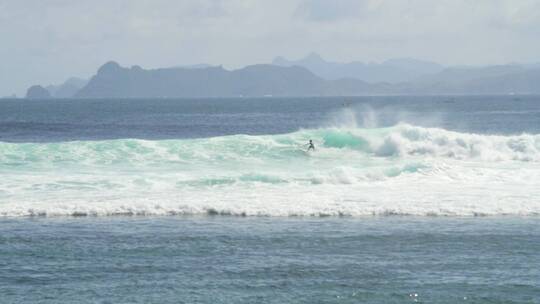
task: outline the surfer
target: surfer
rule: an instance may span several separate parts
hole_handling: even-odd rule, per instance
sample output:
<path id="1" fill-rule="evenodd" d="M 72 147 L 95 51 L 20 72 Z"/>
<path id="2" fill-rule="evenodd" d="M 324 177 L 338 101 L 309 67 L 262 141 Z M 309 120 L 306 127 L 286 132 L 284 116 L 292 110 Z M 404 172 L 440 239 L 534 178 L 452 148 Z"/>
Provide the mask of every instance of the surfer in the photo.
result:
<path id="1" fill-rule="evenodd" d="M 310 139 L 308 144 L 308 148 L 307 151 L 313 150 L 314 152 L 315 150 L 315 148 L 313 143 L 311 139 Z"/>

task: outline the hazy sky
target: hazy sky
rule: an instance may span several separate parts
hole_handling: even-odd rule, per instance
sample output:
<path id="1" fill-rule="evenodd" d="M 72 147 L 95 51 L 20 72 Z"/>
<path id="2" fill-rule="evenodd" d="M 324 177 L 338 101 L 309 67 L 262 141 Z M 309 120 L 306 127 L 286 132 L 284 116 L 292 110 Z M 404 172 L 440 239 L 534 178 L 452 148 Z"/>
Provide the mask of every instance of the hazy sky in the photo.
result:
<path id="1" fill-rule="evenodd" d="M 60 83 L 70 76 L 90 77 L 105 61 L 115 60 L 124 65 L 138 64 L 146 68 L 163 67 L 199 63 L 222 64 L 230 69 L 254 63 L 269 62 L 277 55 L 295 59 L 314 51 L 332 61 L 380 61 L 394 57 L 411 57 L 430 60 L 449 65 L 463 64 L 472 65 L 495 64 L 513 62 L 540 62 L 540 0 L 257 0 L 0 0 L 0 96 L 15 93 L 22 95 L 30 84 Z"/>

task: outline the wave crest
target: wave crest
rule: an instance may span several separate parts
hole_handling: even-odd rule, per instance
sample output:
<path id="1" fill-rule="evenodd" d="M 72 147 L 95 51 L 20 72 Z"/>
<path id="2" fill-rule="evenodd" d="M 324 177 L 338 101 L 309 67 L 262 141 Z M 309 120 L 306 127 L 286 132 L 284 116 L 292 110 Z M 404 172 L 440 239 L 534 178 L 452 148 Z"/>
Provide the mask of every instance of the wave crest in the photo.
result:
<path id="1" fill-rule="evenodd" d="M 133 139 L 52 143 L 0 143 L 0 216 L 65 215 L 122 215 L 213 214 L 283 216 L 445 215 L 449 216 L 490 215 L 540 215 L 540 191 L 537 182 L 540 178 L 540 136 L 531 134 L 507 136 L 472 134 L 402 124 L 387 128 L 331 128 L 299 131 L 289 134 L 257 136 L 239 135 L 200 139 L 150 141 Z M 305 145 L 311 138 L 315 143 L 317 151 L 307 153 Z"/>

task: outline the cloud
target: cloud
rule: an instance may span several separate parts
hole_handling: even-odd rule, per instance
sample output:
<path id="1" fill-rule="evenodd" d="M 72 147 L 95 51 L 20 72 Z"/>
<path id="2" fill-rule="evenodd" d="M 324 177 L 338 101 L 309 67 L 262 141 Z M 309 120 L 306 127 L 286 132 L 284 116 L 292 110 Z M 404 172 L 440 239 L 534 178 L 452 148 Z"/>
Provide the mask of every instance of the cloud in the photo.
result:
<path id="1" fill-rule="evenodd" d="M 338 21 L 349 18 L 360 17 L 366 8 L 367 1 L 349 0 L 336 0 L 332 1 L 324 0 L 305 0 L 297 6 L 296 15 L 311 21 L 321 21 L 325 22 L 334 21 Z"/>

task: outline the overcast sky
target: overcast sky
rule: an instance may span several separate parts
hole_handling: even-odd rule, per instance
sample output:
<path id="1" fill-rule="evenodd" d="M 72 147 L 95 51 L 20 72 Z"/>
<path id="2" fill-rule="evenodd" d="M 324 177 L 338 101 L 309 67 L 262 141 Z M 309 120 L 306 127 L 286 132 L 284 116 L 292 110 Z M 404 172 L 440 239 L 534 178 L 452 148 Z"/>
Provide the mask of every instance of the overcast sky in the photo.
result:
<path id="1" fill-rule="evenodd" d="M 540 62 L 540 0 L 250 0 L 0 0 L 0 96 L 15 93 L 23 95 L 28 85 L 58 83 L 70 76 L 89 77 L 106 61 L 113 60 L 127 66 L 136 64 L 149 68 L 201 63 L 221 64 L 228 68 L 235 68 L 250 64 L 269 62 L 278 54 L 295 60 L 313 51 L 332 61 L 381 61 L 395 57 L 409 57 L 434 61 L 448 65 L 479 65 L 515 62 L 529 63 Z"/>

